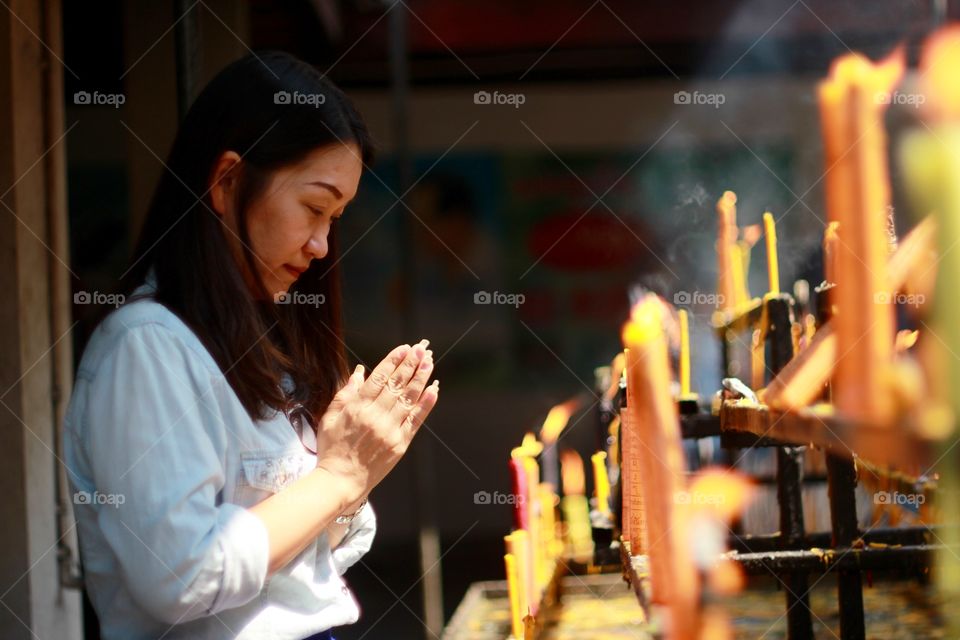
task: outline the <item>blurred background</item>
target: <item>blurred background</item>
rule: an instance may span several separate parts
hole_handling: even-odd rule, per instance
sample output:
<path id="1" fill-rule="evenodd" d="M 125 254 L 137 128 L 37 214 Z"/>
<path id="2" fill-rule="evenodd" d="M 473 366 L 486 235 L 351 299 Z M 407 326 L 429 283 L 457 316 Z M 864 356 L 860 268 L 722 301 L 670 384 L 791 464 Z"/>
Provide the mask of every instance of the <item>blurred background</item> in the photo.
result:
<path id="1" fill-rule="evenodd" d="M 642 286 L 692 310 L 693 387 L 706 393 L 719 387 L 720 355 L 708 325 L 716 286 L 714 204 L 725 189 L 738 193 L 740 225 L 758 224 L 767 209 L 779 220 L 781 280 L 820 283 L 823 168 L 814 88 L 834 57 L 853 49 L 878 59 L 903 42 L 913 63 L 921 38 L 947 19 L 960 17 L 960 3 L 934 0 L 733 0 L 654 2 L 623 0 L 568 1 L 156 0 L 49 3 L 0 1 L 4 34 L 60 68 L 65 106 L 62 137 L 48 141 L 65 159 L 71 291 L 110 291 L 122 272 L 186 103 L 220 68 L 250 51 L 281 49 L 300 56 L 331 77 L 356 102 L 381 147 L 380 160 L 364 174 L 358 197 L 341 221 L 346 337 L 351 362 L 374 364 L 394 345 L 430 338 L 443 388 L 441 401 L 404 460 L 371 498 L 380 519 L 375 548 L 346 575 L 364 610 L 359 623 L 336 634 L 344 638 L 436 638 L 471 582 L 502 578 L 503 535 L 510 530 L 510 507 L 478 501 L 477 492 L 509 493 L 507 457 L 526 431 L 538 429 L 550 407 L 578 394 L 586 399 L 561 442 L 588 455 L 596 445 L 594 371 L 617 353 L 633 287 Z M 74 305 L 71 347 L 77 361 L 91 329 L 85 305 Z M 904 101 L 890 109 L 891 127 L 913 120 L 916 106 Z M 10 46 L 3 75 L 14 96 L 18 77 L 16 48 Z M 766 287 L 763 251 L 749 272 L 754 293 Z M 96 92 L 123 96 L 122 104 L 87 104 L 81 95 Z M 20 228 L 6 249 L 35 241 Z M 61 20 L 62 45 L 50 40 L 49 24 Z M 21 637 L 30 619 L 10 622 L 11 637 Z M 48 546 L 23 542 L 32 559 Z M 22 509 L 52 509 L 52 499 Z M 4 125 L 11 134 L 19 129 L 10 117 Z M 14 386 L 23 366 L 10 369 Z M 37 155 L 19 160 L 25 169 Z"/>

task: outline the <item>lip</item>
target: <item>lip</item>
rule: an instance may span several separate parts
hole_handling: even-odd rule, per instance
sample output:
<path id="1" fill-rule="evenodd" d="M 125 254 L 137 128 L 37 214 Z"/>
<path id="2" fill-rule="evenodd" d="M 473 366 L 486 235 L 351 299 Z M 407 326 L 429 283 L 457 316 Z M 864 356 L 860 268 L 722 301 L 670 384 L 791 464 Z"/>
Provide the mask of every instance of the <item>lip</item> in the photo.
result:
<path id="1" fill-rule="evenodd" d="M 305 269 L 298 269 L 292 266 L 285 264 L 284 268 L 295 277 L 298 278 L 307 270 Z"/>

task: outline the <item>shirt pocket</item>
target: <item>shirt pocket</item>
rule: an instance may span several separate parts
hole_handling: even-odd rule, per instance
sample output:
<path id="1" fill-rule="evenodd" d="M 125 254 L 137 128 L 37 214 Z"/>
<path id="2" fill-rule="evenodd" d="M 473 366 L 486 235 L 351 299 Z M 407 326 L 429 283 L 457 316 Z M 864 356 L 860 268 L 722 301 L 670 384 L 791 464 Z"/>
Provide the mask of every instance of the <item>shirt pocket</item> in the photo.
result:
<path id="1" fill-rule="evenodd" d="M 299 447 L 272 451 L 253 451 L 240 453 L 240 476 L 237 483 L 237 502 L 244 506 L 251 506 L 281 491 L 311 471 L 316 466 L 315 458 Z"/>

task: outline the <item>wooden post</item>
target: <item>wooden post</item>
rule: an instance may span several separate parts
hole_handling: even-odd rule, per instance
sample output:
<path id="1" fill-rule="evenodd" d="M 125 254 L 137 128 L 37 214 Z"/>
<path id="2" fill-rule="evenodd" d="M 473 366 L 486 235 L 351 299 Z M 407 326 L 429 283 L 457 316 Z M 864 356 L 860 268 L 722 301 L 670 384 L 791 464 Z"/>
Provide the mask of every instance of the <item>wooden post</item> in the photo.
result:
<path id="1" fill-rule="evenodd" d="M 68 335 L 59 340 L 68 328 L 69 299 L 68 295 L 64 167 L 63 110 L 60 23 L 61 10 L 59 1 L 25 0 L 11 3 L 0 12 L 0 137 L 5 142 L 0 147 L 0 287 L 5 294 L 0 309 L 0 458 L 5 471 L 0 478 L 0 519 L 4 524 L 0 539 L 0 582 L 8 586 L 0 613 L 0 638 L 42 638 L 81 638 L 80 593 L 62 588 L 58 568 L 58 552 L 70 533 L 58 531 L 56 444 L 56 427 L 70 383 L 72 367 Z"/>

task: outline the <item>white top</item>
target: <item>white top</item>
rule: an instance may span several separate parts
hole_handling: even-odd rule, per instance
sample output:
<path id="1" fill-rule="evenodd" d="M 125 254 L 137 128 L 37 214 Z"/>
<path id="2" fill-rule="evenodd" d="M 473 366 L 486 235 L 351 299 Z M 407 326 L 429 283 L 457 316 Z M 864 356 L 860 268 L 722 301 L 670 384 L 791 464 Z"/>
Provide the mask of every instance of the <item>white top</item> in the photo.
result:
<path id="1" fill-rule="evenodd" d="M 341 544 L 331 553 L 325 533 L 268 580 L 268 536 L 261 520 L 246 510 L 315 468 L 316 458 L 301 442 L 289 419 L 280 411 L 263 421 L 252 421 L 212 357 L 194 333 L 173 312 L 151 299 L 133 301 L 113 312 L 96 328 L 82 357 L 64 426 L 64 456 L 73 495 L 86 587 L 101 624 L 103 640 L 173 639 L 252 639 L 299 640 L 320 631 L 358 621 L 359 607 L 341 576 L 371 547 L 376 527 L 375 515 L 369 505 L 355 518 Z M 151 275 L 136 293 L 152 291 L 155 282 Z"/>

